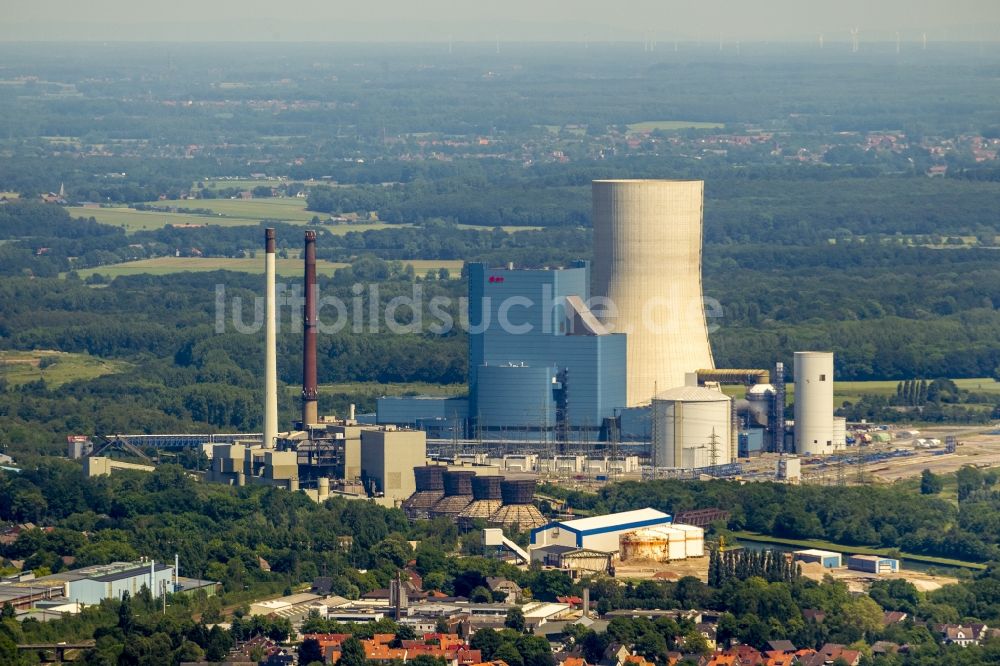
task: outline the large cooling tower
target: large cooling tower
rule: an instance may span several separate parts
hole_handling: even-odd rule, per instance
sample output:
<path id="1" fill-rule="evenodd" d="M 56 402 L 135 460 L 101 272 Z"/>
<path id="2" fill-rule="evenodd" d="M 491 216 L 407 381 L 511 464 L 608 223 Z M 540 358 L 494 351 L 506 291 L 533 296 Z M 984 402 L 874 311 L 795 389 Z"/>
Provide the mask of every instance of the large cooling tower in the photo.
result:
<path id="1" fill-rule="evenodd" d="M 834 399 L 833 395 L 834 379 L 834 355 L 830 352 L 803 351 L 794 353 L 794 412 L 795 426 L 794 430 L 795 452 L 800 455 L 828 454 L 834 452 Z"/>
<path id="2" fill-rule="evenodd" d="M 648 403 L 655 393 L 685 385 L 685 373 L 715 367 L 708 339 L 702 291 L 701 271 L 703 190 L 703 181 L 629 180 L 593 181 L 593 210 L 594 248 L 591 296 L 608 298 L 612 305 L 605 307 L 597 300 L 593 307 L 605 324 L 616 332 L 627 332 L 627 401 L 629 406 Z"/>

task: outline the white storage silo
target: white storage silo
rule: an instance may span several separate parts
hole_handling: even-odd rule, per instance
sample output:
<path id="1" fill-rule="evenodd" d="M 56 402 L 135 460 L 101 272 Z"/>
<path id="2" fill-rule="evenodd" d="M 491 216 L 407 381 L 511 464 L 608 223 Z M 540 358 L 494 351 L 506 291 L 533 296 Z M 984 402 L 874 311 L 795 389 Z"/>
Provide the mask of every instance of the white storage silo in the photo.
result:
<path id="1" fill-rule="evenodd" d="M 637 180 L 599 180 L 593 182 L 593 260 L 591 272 L 591 298 L 606 298 L 612 305 L 606 308 L 596 302 L 594 312 L 609 329 L 627 333 L 627 406 L 646 404 L 656 391 L 685 384 L 685 373 L 714 367 L 707 331 L 702 288 L 702 245 L 703 181 Z"/>
<path id="2" fill-rule="evenodd" d="M 830 454 L 834 449 L 834 421 L 833 412 L 834 360 L 832 352 L 803 351 L 794 353 L 794 378 L 795 396 L 794 407 L 795 429 L 795 451 L 800 455 Z"/>
<path id="3" fill-rule="evenodd" d="M 683 532 L 685 534 L 686 550 L 686 557 L 704 557 L 704 529 L 696 526 L 675 523 L 670 526 L 676 530 Z"/>
<path id="4" fill-rule="evenodd" d="M 620 535 L 619 540 L 619 551 L 622 561 L 639 560 L 651 560 L 661 562 L 681 560 L 686 559 L 687 555 L 686 532 L 669 526 L 656 526 L 637 530 Z"/>
<path id="5" fill-rule="evenodd" d="M 834 449 L 839 450 L 846 447 L 846 432 L 847 428 L 846 423 L 846 418 L 842 417 L 834 417 L 833 424 L 833 435 Z"/>
<path id="6" fill-rule="evenodd" d="M 720 465 L 732 462 L 730 442 L 732 424 L 731 411 L 731 399 L 720 391 L 703 387 L 682 386 L 668 390 L 654 397 L 652 404 L 652 419 L 654 464 L 658 467 L 669 467 L 690 469 L 707 467 L 713 464 L 713 447 L 715 450 L 714 463 Z"/>
<path id="7" fill-rule="evenodd" d="M 669 536 L 669 559 L 673 561 L 686 559 L 687 555 L 686 545 L 687 547 L 686 534 L 684 531 L 670 527 L 661 528 Z"/>

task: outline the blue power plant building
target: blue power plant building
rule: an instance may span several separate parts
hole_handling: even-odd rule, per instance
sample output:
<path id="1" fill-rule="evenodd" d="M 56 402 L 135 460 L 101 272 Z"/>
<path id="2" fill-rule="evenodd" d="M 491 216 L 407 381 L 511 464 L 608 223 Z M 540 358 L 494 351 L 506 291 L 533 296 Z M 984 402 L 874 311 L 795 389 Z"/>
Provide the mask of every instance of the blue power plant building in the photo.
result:
<path id="1" fill-rule="evenodd" d="M 590 311 L 590 262 L 577 262 L 567 268 L 541 269 L 488 268 L 484 263 L 469 263 L 469 358 L 467 403 L 452 399 L 448 405 L 438 405 L 434 399 L 383 398 L 378 401 L 377 422 L 423 426 L 431 432 L 435 421 L 454 430 L 454 419 L 465 419 L 467 435 L 491 439 L 529 439 L 535 441 L 562 441 L 568 439 L 598 439 L 627 403 L 626 334 L 608 332 Z"/>

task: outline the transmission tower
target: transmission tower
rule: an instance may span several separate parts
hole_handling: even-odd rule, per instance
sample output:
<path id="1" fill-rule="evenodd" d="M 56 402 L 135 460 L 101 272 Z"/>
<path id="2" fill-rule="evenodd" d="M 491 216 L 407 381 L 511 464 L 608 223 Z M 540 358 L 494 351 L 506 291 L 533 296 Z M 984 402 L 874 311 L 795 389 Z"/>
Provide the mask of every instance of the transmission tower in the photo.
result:
<path id="1" fill-rule="evenodd" d="M 866 483 L 865 469 L 865 457 L 864 453 L 859 452 L 857 459 L 857 478 L 856 480 L 859 485 L 862 485 Z"/>
<path id="2" fill-rule="evenodd" d="M 845 456 L 839 456 L 836 465 L 836 486 L 841 487 L 846 486 L 846 467 Z"/>
<path id="3" fill-rule="evenodd" d="M 717 469 L 719 457 L 719 438 L 715 431 L 715 428 L 713 427 L 710 439 L 709 448 L 710 462 L 711 474 L 715 477 Z"/>

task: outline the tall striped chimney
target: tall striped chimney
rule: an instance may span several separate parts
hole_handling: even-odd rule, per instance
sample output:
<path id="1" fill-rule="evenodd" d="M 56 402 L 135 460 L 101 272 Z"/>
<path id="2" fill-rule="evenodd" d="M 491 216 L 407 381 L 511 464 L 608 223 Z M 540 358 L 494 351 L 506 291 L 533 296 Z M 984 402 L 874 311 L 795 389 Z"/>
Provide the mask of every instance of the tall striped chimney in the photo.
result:
<path id="1" fill-rule="evenodd" d="M 317 403 L 318 397 L 317 374 L 317 310 L 316 255 L 315 248 L 316 232 L 308 229 L 305 233 L 305 269 L 304 284 L 305 288 L 303 358 L 302 422 L 304 427 L 318 422 L 318 410 Z"/>
<path id="2" fill-rule="evenodd" d="M 265 328 L 265 401 L 263 435 L 263 448 L 273 448 L 277 437 L 277 426 L 278 422 L 277 407 L 276 333 L 276 325 L 277 319 L 276 308 L 275 267 L 275 229 L 268 227 L 265 231 L 265 301 L 266 305 Z"/>

